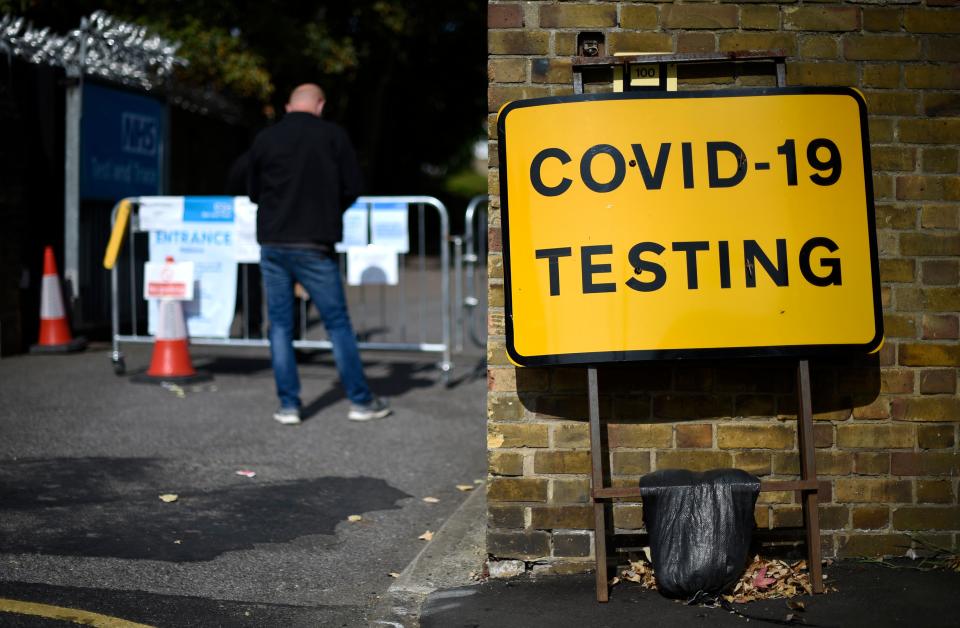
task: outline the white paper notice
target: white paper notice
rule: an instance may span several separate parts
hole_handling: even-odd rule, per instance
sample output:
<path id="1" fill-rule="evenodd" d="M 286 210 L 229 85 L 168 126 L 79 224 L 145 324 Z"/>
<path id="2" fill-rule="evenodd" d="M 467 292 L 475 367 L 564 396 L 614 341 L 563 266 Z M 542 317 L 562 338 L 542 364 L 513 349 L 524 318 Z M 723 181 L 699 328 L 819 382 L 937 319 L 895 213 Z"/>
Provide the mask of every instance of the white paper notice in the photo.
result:
<path id="1" fill-rule="evenodd" d="M 368 212 L 366 204 L 362 205 L 355 205 L 347 209 L 343 216 L 343 236 L 341 242 L 336 243 L 335 247 L 338 252 L 345 252 L 351 247 L 360 247 L 365 246 L 369 243 L 368 236 Z"/>
<path id="2" fill-rule="evenodd" d="M 139 201 L 139 230 L 144 231 L 149 231 L 178 228 L 182 226 L 184 215 L 184 197 L 154 196 L 150 197 L 141 197 Z"/>
<path id="3" fill-rule="evenodd" d="M 234 244 L 237 263 L 260 263 L 260 249 L 257 239 L 256 227 L 257 205 L 251 202 L 248 197 L 235 197 L 234 202 L 235 239 Z"/>
<path id="4" fill-rule="evenodd" d="M 348 285 L 354 286 L 365 285 L 397 285 L 399 276 L 398 259 L 398 254 L 395 249 L 376 245 L 369 245 L 364 247 L 352 247 L 347 250 L 347 277 Z"/>
<path id="5" fill-rule="evenodd" d="M 194 262 L 145 262 L 144 267 L 144 300 L 157 299 L 162 298 L 187 301 L 192 301 L 194 297 Z"/>
<path id="6" fill-rule="evenodd" d="M 392 248 L 399 253 L 409 253 L 408 216 L 408 207 L 406 203 L 398 203 L 378 202 L 373 204 L 373 209 L 371 215 L 371 244 Z"/>

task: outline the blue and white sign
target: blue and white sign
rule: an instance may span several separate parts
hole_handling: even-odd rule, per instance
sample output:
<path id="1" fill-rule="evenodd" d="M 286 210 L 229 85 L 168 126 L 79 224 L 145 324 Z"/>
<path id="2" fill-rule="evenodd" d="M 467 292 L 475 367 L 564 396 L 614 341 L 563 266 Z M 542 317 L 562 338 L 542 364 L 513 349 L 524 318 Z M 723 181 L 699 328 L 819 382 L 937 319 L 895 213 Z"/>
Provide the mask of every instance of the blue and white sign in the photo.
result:
<path id="1" fill-rule="evenodd" d="M 371 217 L 371 244 L 391 249 L 398 253 L 409 253 L 408 217 L 408 207 L 407 203 L 391 202 L 374 202 L 372 206 Z"/>
<path id="2" fill-rule="evenodd" d="M 83 87 L 83 107 L 81 133 L 80 197 L 86 199 L 118 200 L 122 197 L 159 194 L 162 190 L 166 119 L 165 108 L 162 102 L 154 98 L 87 82 Z"/>
<path id="3" fill-rule="evenodd" d="M 141 229 L 144 219 L 151 228 L 149 238 L 150 261 L 159 262 L 170 256 L 177 262 L 194 262 L 195 298 L 183 304 L 190 336 L 198 337 L 227 337 L 234 317 L 237 282 L 233 197 L 183 197 L 180 221 L 177 225 L 171 207 L 176 205 L 170 197 L 140 198 Z M 149 333 L 154 334 L 158 318 L 156 302 L 151 302 L 149 310 Z"/>

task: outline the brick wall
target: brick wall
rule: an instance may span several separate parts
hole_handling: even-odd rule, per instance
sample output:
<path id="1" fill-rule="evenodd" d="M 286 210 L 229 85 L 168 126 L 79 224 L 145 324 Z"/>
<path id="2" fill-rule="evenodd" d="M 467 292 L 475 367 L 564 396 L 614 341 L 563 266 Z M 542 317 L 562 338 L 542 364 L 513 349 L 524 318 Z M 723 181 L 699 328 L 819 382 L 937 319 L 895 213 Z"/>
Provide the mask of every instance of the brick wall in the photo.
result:
<path id="1" fill-rule="evenodd" d="M 488 551 L 495 557 L 536 561 L 552 572 L 582 571 L 593 565 L 585 369 L 516 369 L 505 356 L 496 112 L 508 100 L 572 93 L 570 61 L 579 31 L 603 31 L 608 55 L 620 51 L 704 52 L 782 48 L 787 52 L 787 80 L 789 85 L 846 85 L 858 87 L 868 100 L 886 342 L 878 356 L 812 363 L 818 473 L 832 485 L 820 509 L 823 549 L 827 556 L 902 554 L 917 538 L 956 548 L 960 539 L 958 424 L 960 411 L 957 383 L 960 360 L 960 174 L 960 8 L 955 0 L 830 2 L 657 2 L 571 1 L 489 2 L 490 256 L 488 375 Z M 600 369 L 601 415 L 608 433 L 612 484 L 635 486 L 641 474 L 656 469 L 737 466 L 769 479 L 797 477 L 794 370 L 788 364 L 761 362 L 686 365 L 646 364 Z M 712 75 L 681 70 L 679 87 L 774 85 L 773 70 L 759 66 Z M 800 507 L 791 493 L 762 493 L 755 517 L 760 529 L 801 525 Z M 641 504 L 619 501 L 611 507 L 617 533 L 642 529 Z M 609 82 L 589 89 L 610 91 Z"/>

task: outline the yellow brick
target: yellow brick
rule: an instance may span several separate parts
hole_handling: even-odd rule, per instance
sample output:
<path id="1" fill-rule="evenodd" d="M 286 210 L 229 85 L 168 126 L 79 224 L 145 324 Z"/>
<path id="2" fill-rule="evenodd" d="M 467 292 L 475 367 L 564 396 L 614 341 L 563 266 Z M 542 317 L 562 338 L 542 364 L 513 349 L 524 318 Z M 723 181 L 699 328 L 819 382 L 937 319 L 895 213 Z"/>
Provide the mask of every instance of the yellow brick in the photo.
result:
<path id="1" fill-rule="evenodd" d="M 558 83 L 569 84 L 572 80 L 572 64 L 569 59 L 542 58 L 531 60 L 531 80 L 535 83 Z"/>
<path id="2" fill-rule="evenodd" d="M 752 6 L 742 6 L 740 9 L 740 26 L 744 29 L 773 30 L 777 30 L 780 25 L 780 8 L 777 6 Z"/>
<path id="3" fill-rule="evenodd" d="M 611 455 L 612 460 L 611 467 L 611 473 L 619 475 L 640 475 L 649 473 L 651 469 L 650 453 L 648 452 L 613 451 Z"/>
<path id="4" fill-rule="evenodd" d="M 575 424 L 566 424 L 553 426 L 553 447 L 559 449 L 569 449 L 590 448 L 589 424 L 585 423 L 577 423 Z"/>
<path id="5" fill-rule="evenodd" d="M 664 424 L 609 424 L 608 429 L 608 444 L 611 449 L 620 448 L 639 448 L 670 447 L 672 443 L 672 426 Z"/>
<path id="6" fill-rule="evenodd" d="M 488 449 L 505 448 L 520 448 L 524 447 L 539 448 L 548 447 L 548 428 L 547 424 L 523 423 L 489 423 L 488 428 Z"/>
<path id="7" fill-rule="evenodd" d="M 757 452 L 742 452 L 734 454 L 733 467 L 744 470 L 756 476 L 765 476 L 771 474 L 771 456 L 769 453 Z"/>
<path id="8" fill-rule="evenodd" d="M 896 32 L 900 30 L 902 11 L 898 8 L 864 8 L 862 16 L 864 30 L 877 32 L 888 31 Z"/>
<path id="9" fill-rule="evenodd" d="M 934 89 L 960 89 L 960 79 L 955 64 L 941 64 L 939 65 L 929 65 L 905 66 L 904 71 L 904 83 L 907 88 Z"/>
<path id="10" fill-rule="evenodd" d="M 951 119 L 904 119 L 899 122 L 899 134 L 901 142 L 912 143 L 944 143 L 951 144 L 960 143 L 960 117 Z"/>
<path id="11" fill-rule="evenodd" d="M 850 475 L 853 470 L 853 454 L 846 452 L 822 451 L 817 451 L 815 454 L 815 462 L 818 475 L 833 476 L 837 476 Z"/>
<path id="12" fill-rule="evenodd" d="M 492 393 L 488 395 L 487 410 L 488 419 L 499 420 L 514 420 L 523 418 L 524 414 L 524 408 L 516 394 L 494 394 Z"/>
<path id="13" fill-rule="evenodd" d="M 832 36 L 822 35 L 801 36 L 799 43 L 800 51 L 800 57 L 806 59 L 838 59 L 838 43 L 836 38 Z"/>
<path id="14" fill-rule="evenodd" d="M 916 266 L 915 260 L 909 259 L 880 259 L 881 281 L 890 282 L 911 283 L 915 280 Z"/>
<path id="15" fill-rule="evenodd" d="M 538 474 L 566 474 L 589 473 L 591 469 L 590 451 L 539 451 L 535 453 L 534 464 L 534 472 Z"/>
<path id="16" fill-rule="evenodd" d="M 504 83 L 523 82 L 527 80 L 527 64 L 525 59 L 517 58 L 491 58 L 488 63 L 488 78 L 493 82 Z"/>
<path id="17" fill-rule="evenodd" d="M 736 28 L 738 24 L 738 10 L 736 6 L 728 5 L 682 4 L 665 4 L 661 10 L 661 23 L 665 29 L 708 29 L 712 30 L 721 29 Z"/>
<path id="18" fill-rule="evenodd" d="M 960 422 L 960 398 L 953 396 L 929 396 L 931 397 L 895 399 L 893 406 L 893 415 L 897 420 L 910 421 L 948 422 Z"/>
<path id="19" fill-rule="evenodd" d="M 551 501 L 557 503 L 587 503 L 590 499 L 590 481 L 587 479 L 551 479 L 550 482 L 552 486 L 552 497 Z"/>
<path id="20" fill-rule="evenodd" d="M 797 48 L 796 37 L 795 33 L 757 33 L 749 32 L 747 33 L 724 33 L 720 34 L 719 48 L 721 52 L 736 51 L 769 50 L 779 49 L 784 50 L 787 56 L 795 56 Z"/>
<path id="21" fill-rule="evenodd" d="M 865 64 L 863 67 L 863 84 L 866 87 L 879 88 L 892 88 L 900 86 L 900 75 L 901 69 L 900 64 L 892 63 L 886 64 Z"/>
<path id="22" fill-rule="evenodd" d="M 810 85 L 814 86 L 825 85 L 845 85 L 850 86 L 857 85 L 859 78 L 859 73 L 856 64 L 828 62 L 812 63 L 799 62 L 787 64 L 787 84 L 792 85 Z"/>
<path id="23" fill-rule="evenodd" d="M 909 116 L 917 114 L 919 105 L 919 94 L 908 92 L 874 91 L 865 93 L 869 111 L 871 115 L 900 115 Z M 914 165 L 911 161 L 909 168 L 902 168 L 906 170 L 912 170 Z"/>
<path id="24" fill-rule="evenodd" d="M 487 497 L 488 501 L 499 502 L 545 502 L 547 498 L 547 480 L 530 478 L 493 478 L 488 482 Z"/>
<path id="25" fill-rule="evenodd" d="M 549 96 L 551 93 L 548 87 L 541 85 L 509 85 L 494 85 L 489 88 L 488 93 L 488 110 L 492 112 L 499 110 L 501 106 L 509 102 L 516 100 Z"/>
<path id="26" fill-rule="evenodd" d="M 890 511 L 889 507 L 881 505 L 865 505 L 852 508 L 852 518 L 853 528 L 858 529 L 880 529 L 888 526 L 890 519 Z"/>
<path id="27" fill-rule="evenodd" d="M 835 32 L 858 30 L 860 26 L 859 7 L 836 7 L 804 6 L 802 7 L 787 7 L 784 11 L 784 27 L 788 30 L 822 31 Z"/>
<path id="28" fill-rule="evenodd" d="M 616 6 L 606 4 L 600 5 L 570 4 L 541 5 L 540 10 L 540 27 L 545 28 L 586 28 L 611 27 L 616 25 Z"/>
<path id="29" fill-rule="evenodd" d="M 517 385 L 517 369 L 514 366 L 505 368 L 488 368 L 488 390 L 497 392 L 512 391 L 518 390 Z"/>
<path id="30" fill-rule="evenodd" d="M 593 507 L 588 505 L 572 505 L 570 506 L 561 506 L 535 507 L 531 508 L 532 520 L 532 529 L 586 529 L 593 527 Z"/>
<path id="31" fill-rule="evenodd" d="M 716 468 L 724 468 L 732 466 L 732 457 L 729 452 L 711 451 L 691 450 L 689 451 L 665 451 L 657 452 L 657 469 L 680 468 L 695 471 L 704 471 Z"/>
<path id="32" fill-rule="evenodd" d="M 902 35 L 848 35 L 844 37 L 843 53 L 847 60 L 859 61 L 866 60 L 901 61 L 916 60 L 920 58 L 921 52 L 921 40 L 917 37 Z"/>
<path id="33" fill-rule="evenodd" d="M 649 5 L 621 5 L 620 27 L 626 30 L 649 30 L 656 29 L 658 22 L 657 7 Z"/>
<path id="34" fill-rule="evenodd" d="M 610 32 L 607 37 L 608 53 L 612 54 L 618 52 L 672 52 L 674 48 L 672 35 L 661 33 L 627 32 Z"/>
<path id="35" fill-rule="evenodd" d="M 907 480 L 854 478 L 838 478 L 834 484 L 834 492 L 836 501 L 843 503 L 864 503 L 868 502 L 887 503 L 912 503 L 912 491 L 911 482 Z"/>
<path id="36" fill-rule="evenodd" d="M 857 557 L 902 556 L 906 547 L 910 546 L 911 540 L 908 536 L 900 534 L 861 534 L 849 536 L 845 535 L 839 537 L 838 554 L 841 558 Z"/>
<path id="37" fill-rule="evenodd" d="M 907 175 L 896 177 L 896 199 L 902 200 L 960 201 L 960 178 L 947 176 L 929 176 Z"/>
<path id="38" fill-rule="evenodd" d="M 713 443 L 713 428 L 711 424 L 681 424 L 676 426 L 676 448 L 710 448 Z"/>
<path id="39" fill-rule="evenodd" d="M 893 513 L 893 527 L 900 530 L 955 530 L 960 528 L 960 506 L 908 506 L 895 509 Z"/>
<path id="40" fill-rule="evenodd" d="M 488 465 L 489 473 L 493 475 L 515 476 L 519 476 L 523 474 L 523 456 L 517 453 L 497 451 L 490 451 L 488 454 Z"/>
<path id="41" fill-rule="evenodd" d="M 960 33 L 960 13 L 955 9 L 906 8 L 904 15 L 904 26 L 907 31 L 921 33 L 949 33 L 953 34 Z"/>
<path id="42" fill-rule="evenodd" d="M 953 344 L 903 344 L 899 345 L 898 358 L 899 364 L 906 366 L 960 366 L 960 346 Z"/>
<path id="43" fill-rule="evenodd" d="M 538 31 L 526 30 L 510 31 L 490 30 L 487 35 L 489 53 L 493 55 L 543 55 L 549 52 L 549 33 L 545 31 Z"/>
<path id="44" fill-rule="evenodd" d="M 910 448 L 914 447 L 916 436 L 916 431 L 913 425 L 889 425 L 854 424 L 837 426 L 837 446 L 844 449 L 853 449 L 860 448 L 867 449 Z"/>
<path id="45" fill-rule="evenodd" d="M 723 424 L 718 426 L 717 441 L 719 449 L 746 449 L 750 448 L 769 449 L 789 449 L 793 447 L 795 438 L 795 428 L 776 424 L 754 425 L 739 425 Z"/>
<path id="46" fill-rule="evenodd" d="M 630 530 L 642 529 L 644 525 L 642 514 L 642 506 L 639 504 L 614 504 L 613 511 L 614 524 L 616 528 Z"/>

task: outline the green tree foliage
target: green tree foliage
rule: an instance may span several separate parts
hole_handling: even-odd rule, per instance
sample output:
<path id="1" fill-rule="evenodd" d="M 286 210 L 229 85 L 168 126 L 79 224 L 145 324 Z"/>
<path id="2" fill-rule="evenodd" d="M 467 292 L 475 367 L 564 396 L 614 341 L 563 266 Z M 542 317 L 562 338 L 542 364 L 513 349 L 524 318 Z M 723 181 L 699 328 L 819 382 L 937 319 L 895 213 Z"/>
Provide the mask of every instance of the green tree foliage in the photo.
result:
<path id="1" fill-rule="evenodd" d="M 281 110 L 292 87 L 306 81 L 321 83 L 328 95 L 326 114 L 347 126 L 360 151 L 372 192 L 410 192 L 438 179 L 435 174 L 458 171 L 469 159 L 469 146 L 486 118 L 485 27 L 486 2 L 479 0 L 366 0 L 301 2 L 297 0 L 11 0 L 0 0 L 0 13 L 15 13 L 62 34 L 78 25 L 81 18 L 101 8 L 116 17 L 148 26 L 163 36 L 179 41 L 188 65 L 178 71 L 174 79 L 183 86 L 212 92 L 245 106 L 250 126 L 268 123 L 262 113 Z"/>

